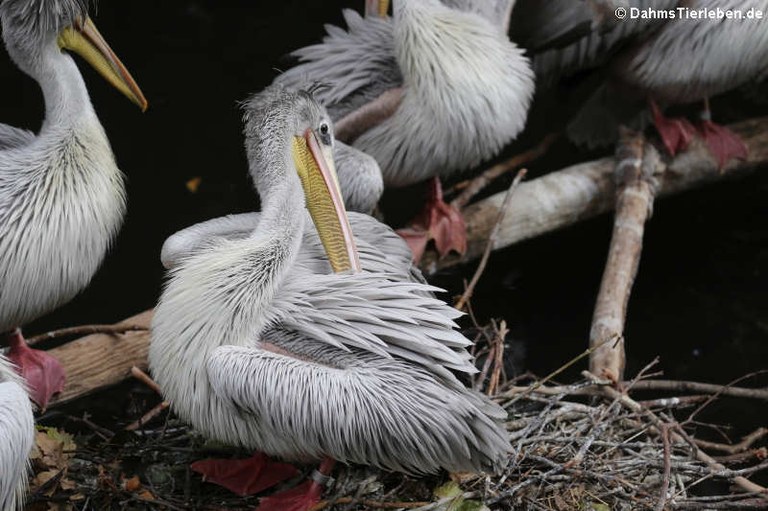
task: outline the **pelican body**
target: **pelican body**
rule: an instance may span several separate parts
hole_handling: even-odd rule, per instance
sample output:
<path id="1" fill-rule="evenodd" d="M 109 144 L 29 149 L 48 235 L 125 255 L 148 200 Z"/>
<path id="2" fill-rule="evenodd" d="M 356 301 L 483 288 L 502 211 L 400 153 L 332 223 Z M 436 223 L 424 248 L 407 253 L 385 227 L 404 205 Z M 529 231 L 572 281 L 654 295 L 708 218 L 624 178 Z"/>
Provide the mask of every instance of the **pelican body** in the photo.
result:
<path id="1" fill-rule="evenodd" d="M 375 158 L 380 166 L 386 186 L 406 186 L 437 175 L 444 176 L 472 167 L 493 156 L 523 130 L 534 87 L 533 76 L 528 60 L 499 27 L 477 12 L 464 12 L 447 7 L 437 0 L 394 0 L 392 19 L 371 16 L 364 18 L 350 9 L 344 12 L 348 30 L 327 26 L 328 35 L 323 42 L 294 52 L 302 63 L 278 77 L 276 82 L 292 87 L 299 87 L 309 81 L 316 81 L 328 86 L 316 92 L 335 120 L 377 97 L 386 89 L 403 86 L 403 95 L 400 105 L 391 116 L 353 141 L 352 145 Z M 504 2 L 488 4 L 491 11 Z"/>
<path id="2" fill-rule="evenodd" d="M 22 380 L 17 374 L 8 359 L 0 354 L 0 511 L 11 511 L 22 508 L 27 486 L 27 479 L 28 457 L 34 443 L 34 419 L 30 402 Z"/>
<path id="3" fill-rule="evenodd" d="M 84 2 L 76 0 L 3 0 L 0 9 L 4 42 L 10 57 L 20 69 L 39 83 L 45 102 L 45 119 L 38 134 L 0 124 L 0 333 L 34 319 L 68 301 L 86 286 L 97 269 L 120 226 L 125 212 L 125 186 L 105 133 L 95 113 L 82 77 L 67 49 L 82 53 L 95 67 L 135 102 L 145 108 L 146 102 L 130 76 L 105 43 L 87 15 Z"/>
<path id="4" fill-rule="evenodd" d="M 454 328 L 458 312 L 437 299 L 410 263 L 409 249 L 391 230 L 366 215 L 344 213 L 331 158 L 333 141 L 329 116 L 309 93 L 272 86 L 245 103 L 245 138 L 250 170 L 263 203 L 263 212 L 214 219 L 179 232 L 166 241 L 161 258 L 171 270 L 153 319 L 149 359 L 151 372 L 178 415 L 206 436 L 229 444 L 254 449 L 287 460 L 316 460 L 327 457 L 415 474 L 439 471 L 499 469 L 509 447 L 502 421 L 507 413 L 482 395 L 465 388 L 452 372 L 475 373 L 466 347 L 472 343 Z"/>
<path id="5" fill-rule="evenodd" d="M 674 12 L 675 18 L 653 19 L 627 19 L 617 21 L 606 29 L 594 27 L 572 40 L 561 36 L 585 23 L 585 14 L 589 11 L 582 2 L 520 0 L 513 15 L 513 30 L 526 31 L 526 26 L 533 33 L 527 37 L 535 54 L 537 44 L 544 49 L 534 57 L 534 69 L 542 80 L 604 64 L 607 68 L 608 80 L 587 101 L 567 130 L 575 142 L 597 145 L 614 141 L 620 124 L 638 124 L 637 114 L 646 99 L 664 104 L 683 104 L 704 100 L 765 76 L 768 71 L 768 18 L 749 18 L 748 12 L 768 12 L 768 0 L 631 0 L 627 8 L 641 11 Z M 741 13 L 742 18 L 704 19 L 689 17 L 685 11 L 676 11 L 680 7 L 695 11 L 726 12 L 731 11 Z M 714 135 L 733 147 L 733 138 L 715 127 Z M 558 35 L 570 42 L 559 48 L 552 42 Z M 701 130 L 706 141 L 712 134 L 712 125 Z M 711 147 L 716 154 L 723 151 L 722 142 Z M 660 114 L 654 113 L 657 125 L 665 139 L 663 128 L 659 126 Z M 707 108 L 703 121 L 709 121 Z M 727 154 L 721 154 L 718 159 L 722 160 Z"/>

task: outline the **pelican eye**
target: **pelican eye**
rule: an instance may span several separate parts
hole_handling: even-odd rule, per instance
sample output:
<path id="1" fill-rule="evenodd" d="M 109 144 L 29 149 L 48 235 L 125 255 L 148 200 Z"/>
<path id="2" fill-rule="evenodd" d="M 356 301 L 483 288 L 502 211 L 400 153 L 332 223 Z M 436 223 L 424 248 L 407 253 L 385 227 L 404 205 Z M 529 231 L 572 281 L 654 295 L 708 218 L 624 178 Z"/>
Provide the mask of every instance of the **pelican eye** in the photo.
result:
<path id="1" fill-rule="evenodd" d="M 323 122 L 319 128 L 320 138 L 323 144 L 330 146 L 331 144 L 331 139 L 330 128 L 327 123 Z"/>

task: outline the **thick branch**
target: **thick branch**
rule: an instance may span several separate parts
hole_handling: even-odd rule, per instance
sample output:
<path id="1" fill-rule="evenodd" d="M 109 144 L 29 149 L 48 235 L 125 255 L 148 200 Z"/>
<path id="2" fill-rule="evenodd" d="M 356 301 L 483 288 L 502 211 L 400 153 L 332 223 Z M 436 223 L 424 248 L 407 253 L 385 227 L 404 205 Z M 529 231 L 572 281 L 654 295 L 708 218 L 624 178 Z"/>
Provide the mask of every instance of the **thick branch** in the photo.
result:
<path id="1" fill-rule="evenodd" d="M 516 192 L 516 197 L 502 223 L 493 249 L 499 249 L 570 225 L 608 211 L 614 207 L 615 186 L 613 180 L 614 158 L 610 157 L 572 166 L 523 183 Z M 739 122 L 729 127 L 745 142 L 750 152 L 747 161 L 731 161 L 722 173 L 712 156 L 700 141 L 695 140 L 690 149 L 669 162 L 659 185 L 659 196 L 665 196 L 728 177 L 739 175 L 768 164 L 768 117 Z M 463 210 L 468 230 L 467 251 L 463 257 L 451 255 L 438 262 L 436 253 L 431 250 L 425 253 L 420 267 L 428 273 L 476 259 L 481 256 L 505 194 L 501 192 L 469 206 Z"/>
<path id="2" fill-rule="evenodd" d="M 66 373 L 67 379 L 63 392 L 55 396 L 49 404 L 49 408 L 81 397 L 104 387 L 118 383 L 129 377 L 133 366 L 146 368 L 150 334 L 148 330 L 141 331 L 128 331 L 123 334 L 91 334 L 48 351 L 60 361 Z M 128 325 L 142 326 L 148 329 L 151 321 L 153 311 L 149 310 L 116 324 L 115 326 Z"/>
<path id="3" fill-rule="evenodd" d="M 590 356 L 590 372 L 618 383 L 622 379 L 625 363 L 624 339 L 623 335 L 628 303 L 641 255 L 645 223 L 652 208 L 655 191 L 653 181 L 658 161 L 658 155 L 653 147 L 645 144 L 642 134 L 624 132 L 618 147 L 615 175 L 617 185 L 615 221 L 608 255 L 594 311 L 590 335 L 590 347 L 594 350 Z"/>

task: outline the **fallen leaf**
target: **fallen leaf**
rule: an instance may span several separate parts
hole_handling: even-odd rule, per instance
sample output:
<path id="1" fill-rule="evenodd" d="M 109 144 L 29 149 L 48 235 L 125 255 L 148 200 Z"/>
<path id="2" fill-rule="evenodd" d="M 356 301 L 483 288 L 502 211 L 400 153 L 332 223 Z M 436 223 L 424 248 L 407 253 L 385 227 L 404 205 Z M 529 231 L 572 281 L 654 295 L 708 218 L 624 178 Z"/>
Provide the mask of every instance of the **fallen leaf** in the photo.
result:
<path id="1" fill-rule="evenodd" d="M 134 477 L 128 478 L 123 477 L 122 482 L 122 486 L 123 490 L 130 492 L 134 492 L 138 490 L 142 487 L 139 477 L 136 475 L 132 476 Z"/>
<path id="2" fill-rule="evenodd" d="M 185 185 L 189 192 L 193 194 L 197 192 L 202 181 L 202 177 L 196 176 L 186 181 Z"/>

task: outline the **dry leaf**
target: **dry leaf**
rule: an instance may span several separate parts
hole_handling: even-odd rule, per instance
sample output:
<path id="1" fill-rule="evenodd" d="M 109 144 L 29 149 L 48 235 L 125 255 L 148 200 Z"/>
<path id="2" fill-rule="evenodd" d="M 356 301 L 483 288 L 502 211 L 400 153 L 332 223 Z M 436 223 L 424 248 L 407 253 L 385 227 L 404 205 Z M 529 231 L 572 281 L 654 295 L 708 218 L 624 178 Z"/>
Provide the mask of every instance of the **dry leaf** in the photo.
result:
<path id="1" fill-rule="evenodd" d="M 186 187 L 190 193 L 195 193 L 197 192 L 202 181 L 202 177 L 197 176 L 190 179 L 185 183 Z"/>
<path id="2" fill-rule="evenodd" d="M 122 484 L 122 488 L 126 491 L 130 492 L 134 492 L 140 489 L 142 485 L 138 476 L 134 474 L 134 476 L 130 478 L 126 478 L 123 476 Z"/>

